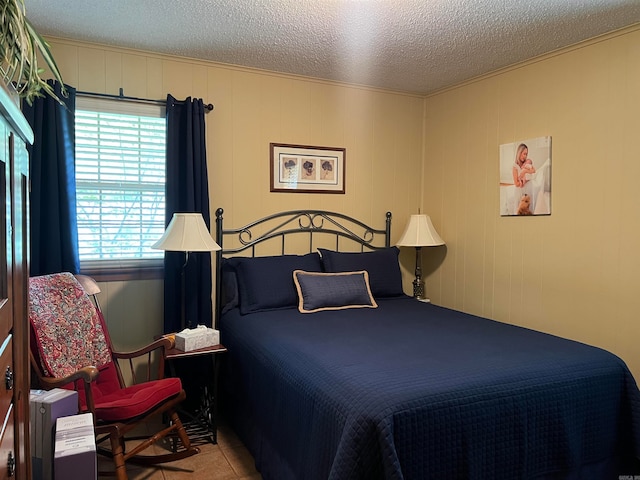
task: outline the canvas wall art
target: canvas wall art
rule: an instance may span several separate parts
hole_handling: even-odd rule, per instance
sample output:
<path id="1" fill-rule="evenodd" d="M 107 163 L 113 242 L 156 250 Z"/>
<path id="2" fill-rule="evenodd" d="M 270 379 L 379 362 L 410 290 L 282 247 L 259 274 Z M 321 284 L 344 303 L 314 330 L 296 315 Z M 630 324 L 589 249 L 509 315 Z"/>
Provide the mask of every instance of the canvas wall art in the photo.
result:
<path id="1" fill-rule="evenodd" d="M 551 136 L 544 136 L 500 145 L 500 216 L 518 216 L 551 215 Z"/>

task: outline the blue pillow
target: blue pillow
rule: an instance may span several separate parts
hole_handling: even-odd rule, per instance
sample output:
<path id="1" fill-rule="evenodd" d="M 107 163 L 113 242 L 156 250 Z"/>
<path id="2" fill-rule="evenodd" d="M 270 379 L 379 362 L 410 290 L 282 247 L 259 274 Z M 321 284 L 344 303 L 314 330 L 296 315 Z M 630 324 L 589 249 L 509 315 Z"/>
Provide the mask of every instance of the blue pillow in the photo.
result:
<path id="1" fill-rule="evenodd" d="M 320 273 L 295 270 L 293 276 L 299 299 L 298 308 L 301 313 L 311 313 L 326 310 L 339 310 L 351 308 L 378 308 L 372 295 L 367 271 L 334 273 Z"/>
<path id="2" fill-rule="evenodd" d="M 239 303 L 239 297 L 236 273 L 232 265 L 228 259 L 222 258 L 221 268 L 220 266 L 221 274 L 221 285 L 220 292 L 221 296 L 220 301 L 221 315 L 232 309 L 238 307 Z"/>
<path id="3" fill-rule="evenodd" d="M 357 253 L 345 252 L 338 252 L 319 248 L 322 258 L 322 262 L 325 272 L 346 272 L 363 270 L 368 271 L 371 290 L 375 298 L 399 296 L 404 295 L 402 284 L 402 278 L 398 258 L 399 250 L 396 246 L 368 252 Z"/>
<path id="4" fill-rule="evenodd" d="M 238 286 L 240 314 L 244 314 L 261 311 L 295 307 L 298 303 L 297 294 L 292 275 L 294 270 L 302 270 L 314 272 L 321 272 L 322 266 L 319 255 L 314 253 L 303 255 L 292 255 L 257 257 L 235 257 L 228 259 L 229 265 L 235 270 Z"/>

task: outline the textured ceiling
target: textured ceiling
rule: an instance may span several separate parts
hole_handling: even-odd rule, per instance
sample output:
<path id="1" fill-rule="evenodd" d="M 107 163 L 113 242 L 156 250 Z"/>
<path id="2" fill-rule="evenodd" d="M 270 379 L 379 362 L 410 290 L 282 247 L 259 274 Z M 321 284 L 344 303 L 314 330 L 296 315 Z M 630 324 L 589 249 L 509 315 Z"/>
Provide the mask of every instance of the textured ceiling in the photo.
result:
<path id="1" fill-rule="evenodd" d="M 176 55 L 415 93 L 428 93 L 640 21 L 640 0 L 170 0 L 25 0 L 27 16 L 41 34 Z"/>

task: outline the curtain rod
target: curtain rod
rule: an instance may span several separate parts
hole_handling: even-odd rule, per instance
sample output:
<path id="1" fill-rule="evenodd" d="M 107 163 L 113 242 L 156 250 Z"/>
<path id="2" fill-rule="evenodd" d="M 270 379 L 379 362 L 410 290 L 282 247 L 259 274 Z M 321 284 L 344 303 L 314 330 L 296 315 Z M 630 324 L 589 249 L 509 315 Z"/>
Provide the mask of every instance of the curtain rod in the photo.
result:
<path id="1" fill-rule="evenodd" d="M 110 94 L 106 94 L 91 92 L 77 91 L 76 94 L 81 96 L 99 98 L 105 98 L 130 101 L 138 103 L 158 105 L 166 106 L 166 100 L 158 100 L 139 98 L 135 97 L 125 96 L 123 92 L 123 88 L 121 87 L 118 95 Z M 211 112 L 214 108 L 213 104 L 209 103 L 210 104 L 204 104 L 205 113 Z"/>

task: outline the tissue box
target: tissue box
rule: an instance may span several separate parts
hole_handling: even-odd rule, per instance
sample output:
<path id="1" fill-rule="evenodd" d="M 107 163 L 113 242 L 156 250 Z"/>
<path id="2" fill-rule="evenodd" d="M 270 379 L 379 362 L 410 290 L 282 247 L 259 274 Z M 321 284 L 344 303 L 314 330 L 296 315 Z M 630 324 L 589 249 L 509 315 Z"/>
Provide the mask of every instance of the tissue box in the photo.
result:
<path id="1" fill-rule="evenodd" d="M 220 343 L 219 340 L 219 331 L 202 325 L 200 325 L 193 329 L 186 329 L 180 332 L 175 335 L 175 348 L 186 352 L 212 346 Z"/>

